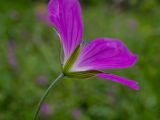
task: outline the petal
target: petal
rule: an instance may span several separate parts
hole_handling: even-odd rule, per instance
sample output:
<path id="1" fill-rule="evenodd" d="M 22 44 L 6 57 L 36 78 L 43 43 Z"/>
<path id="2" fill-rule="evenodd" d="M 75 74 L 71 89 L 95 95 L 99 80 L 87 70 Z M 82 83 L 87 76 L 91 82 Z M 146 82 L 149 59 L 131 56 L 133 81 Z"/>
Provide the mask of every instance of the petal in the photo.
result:
<path id="1" fill-rule="evenodd" d="M 72 69 L 72 71 L 78 71 L 95 70 L 99 70 L 117 68 L 125 68 L 133 66 L 136 63 L 137 59 L 137 55 L 134 54 L 130 52 L 126 46 L 120 40 L 108 38 L 99 38 L 89 43 L 88 45 L 83 48 L 77 60 Z"/>
<path id="2" fill-rule="evenodd" d="M 81 42 L 83 34 L 83 23 L 81 15 L 81 10 L 80 5 L 78 0 L 50 0 L 48 7 L 49 17 L 51 22 L 58 32 L 60 36 L 63 47 L 64 53 L 64 62 L 66 62 L 66 61 L 74 50 Z"/>
<path id="3" fill-rule="evenodd" d="M 138 82 L 124 78 L 113 74 L 103 73 L 98 74 L 96 75 L 97 77 L 107 79 L 115 82 L 120 83 L 129 87 L 133 89 L 138 90 L 140 89 L 138 85 L 137 86 Z"/>

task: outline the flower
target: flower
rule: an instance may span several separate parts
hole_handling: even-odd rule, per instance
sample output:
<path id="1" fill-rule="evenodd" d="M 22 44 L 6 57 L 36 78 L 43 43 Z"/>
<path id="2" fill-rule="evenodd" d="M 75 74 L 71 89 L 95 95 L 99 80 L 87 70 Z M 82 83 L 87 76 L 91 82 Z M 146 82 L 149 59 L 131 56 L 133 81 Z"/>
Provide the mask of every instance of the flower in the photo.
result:
<path id="1" fill-rule="evenodd" d="M 51 115 L 52 115 L 53 111 L 52 112 L 52 107 L 47 103 L 43 103 L 41 107 L 41 111 L 43 116 L 47 117 Z"/>
<path id="2" fill-rule="evenodd" d="M 139 26 L 138 21 L 135 19 L 130 19 L 128 23 L 128 27 L 132 30 L 136 30 Z"/>
<path id="3" fill-rule="evenodd" d="M 8 44 L 7 52 L 8 58 L 8 63 L 10 64 L 14 71 L 15 69 L 15 72 L 18 68 L 18 61 L 17 60 L 15 51 L 16 47 L 16 42 L 13 40 L 9 41 Z"/>
<path id="4" fill-rule="evenodd" d="M 75 108 L 72 112 L 72 116 L 76 119 L 77 119 L 81 116 L 81 112 L 80 108 Z"/>
<path id="5" fill-rule="evenodd" d="M 39 3 L 36 7 L 35 11 L 36 17 L 38 20 L 48 26 L 50 26 L 50 23 L 47 13 L 48 15 L 47 6 L 46 4 Z"/>
<path id="6" fill-rule="evenodd" d="M 38 76 L 38 78 L 36 80 L 37 84 L 43 86 L 47 85 L 48 83 L 48 78 L 46 76 L 42 75 Z"/>
<path id="7" fill-rule="evenodd" d="M 136 81 L 131 80 L 112 74 L 103 72 L 102 70 L 106 69 L 123 68 L 127 68 L 132 66 L 136 63 L 138 56 L 129 51 L 129 50 L 125 44 L 121 41 L 117 39 L 109 38 L 98 38 L 92 41 L 86 45 L 87 46 L 82 45 L 83 33 L 84 28 L 81 14 L 81 10 L 80 5 L 78 0 L 50 0 L 48 7 L 49 18 L 53 26 L 57 31 L 59 35 L 62 44 L 64 56 L 62 65 L 62 70 L 64 75 L 69 77 L 76 78 L 87 78 L 95 76 L 101 78 L 102 78 L 116 82 L 117 82 L 130 87 L 136 90 L 139 90 L 139 86 L 138 86 Z"/>

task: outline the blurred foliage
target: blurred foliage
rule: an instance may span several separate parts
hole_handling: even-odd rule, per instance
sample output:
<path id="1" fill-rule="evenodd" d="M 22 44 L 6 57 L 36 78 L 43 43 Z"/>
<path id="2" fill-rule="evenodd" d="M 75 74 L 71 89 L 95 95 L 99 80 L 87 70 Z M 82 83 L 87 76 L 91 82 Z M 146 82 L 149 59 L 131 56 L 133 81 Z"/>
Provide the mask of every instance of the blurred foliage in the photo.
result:
<path id="1" fill-rule="evenodd" d="M 96 6 L 100 4 L 105 4 L 115 7 L 116 9 L 118 8 L 122 10 L 137 10 L 145 12 L 147 12 L 154 9 L 158 7 L 160 2 L 159 0 L 80 0 L 84 5 L 89 6 Z"/>
<path id="2" fill-rule="evenodd" d="M 92 40 L 98 37 L 109 37 L 118 38 L 124 41 L 133 52 L 139 54 L 139 62 L 132 68 L 127 69 L 105 70 L 128 78 L 130 78 L 138 81 L 141 87 L 141 91 L 134 91 L 129 88 L 113 82 L 95 78 L 84 80 L 70 79 L 66 78 L 58 84 L 54 90 L 50 92 L 42 108 L 40 116 L 40 120 L 112 120 L 158 120 L 160 117 L 160 72 L 160 53 L 159 55 L 160 47 L 160 6 L 158 0 L 130 0 L 81 0 L 82 4 L 85 28 L 84 40 Z M 60 46 L 58 37 L 45 18 L 47 13 L 47 0 L 21 0 L 10 1 L 8 0 L 1 0 L 0 5 L 0 89 L 0 120 L 31 120 L 38 101 L 39 101 L 40 97 L 49 84 L 57 77 L 60 71 L 59 50 Z"/>

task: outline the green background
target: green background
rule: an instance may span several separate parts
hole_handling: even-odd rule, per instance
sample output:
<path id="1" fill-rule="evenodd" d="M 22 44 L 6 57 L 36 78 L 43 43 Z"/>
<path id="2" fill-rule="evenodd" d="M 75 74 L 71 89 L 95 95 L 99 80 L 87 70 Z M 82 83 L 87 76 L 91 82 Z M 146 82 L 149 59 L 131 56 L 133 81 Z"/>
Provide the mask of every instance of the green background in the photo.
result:
<path id="1" fill-rule="evenodd" d="M 136 91 L 120 84 L 105 80 L 96 78 L 86 79 L 88 80 L 70 79 L 66 78 L 57 85 L 50 93 L 42 107 L 39 120 L 160 120 L 160 2 L 155 0 L 129 0 L 81 0 L 81 2 L 85 27 L 84 40 L 92 40 L 98 37 L 106 37 L 119 38 L 128 46 L 130 50 L 139 55 L 139 59 L 136 65 L 132 68 L 124 69 L 106 70 L 106 72 L 110 72 L 138 81 L 141 88 L 140 91 Z M 31 120 L 37 104 L 41 96 L 49 84 L 57 77 L 60 72 L 60 67 L 59 54 L 60 48 L 59 39 L 53 28 L 46 23 L 45 17 L 47 13 L 47 1 L 43 0 L 17 0 L 13 1 L 9 0 L 1 0 L 0 5 L 0 120 Z"/>

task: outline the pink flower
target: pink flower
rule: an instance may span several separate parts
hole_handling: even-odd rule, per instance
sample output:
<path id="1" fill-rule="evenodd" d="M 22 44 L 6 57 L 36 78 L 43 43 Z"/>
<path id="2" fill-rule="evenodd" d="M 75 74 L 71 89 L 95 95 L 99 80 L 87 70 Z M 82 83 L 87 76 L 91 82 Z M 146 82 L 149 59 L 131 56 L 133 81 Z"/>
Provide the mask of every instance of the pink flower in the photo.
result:
<path id="1" fill-rule="evenodd" d="M 36 81 L 38 84 L 39 85 L 44 86 L 48 84 L 48 78 L 45 76 L 41 75 L 37 77 L 39 78 L 36 79 Z"/>
<path id="2" fill-rule="evenodd" d="M 64 55 L 62 70 L 65 76 L 71 77 L 82 78 L 86 78 L 90 77 L 95 76 L 116 82 L 117 82 L 130 87 L 136 90 L 139 90 L 139 86 L 138 86 L 136 81 L 131 80 L 112 74 L 103 72 L 102 70 L 106 69 L 125 68 L 131 67 L 136 63 L 137 59 L 137 55 L 130 52 L 126 45 L 121 41 L 117 39 L 109 38 L 98 38 L 92 41 L 86 45 L 87 46 L 82 45 L 84 26 L 83 28 L 83 22 L 81 14 L 81 10 L 80 5 L 78 0 L 50 0 L 48 7 L 49 17 L 50 20 L 53 26 L 55 27 L 59 34 L 60 40 L 62 44 Z"/>
<path id="3" fill-rule="evenodd" d="M 128 26 L 131 30 L 136 30 L 138 27 L 139 26 L 138 21 L 137 21 L 133 19 L 131 19 L 130 21 L 129 19 Z"/>
<path id="4" fill-rule="evenodd" d="M 73 110 L 72 113 L 73 117 L 76 119 L 78 119 L 81 115 L 81 110 L 78 108 L 77 108 Z"/>
<path id="5" fill-rule="evenodd" d="M 16 71 L 18 68 L 18 64 L 15 51 L 16 46 L 16 42 L 14 41 L 9 41 L 7 51 L 8 55 L 7 53 L 8 57 L 8 61 L 12 68 Z"/>
<path id="6" fill-rule="evenodd" d="M 50 23 L 47 13 L 48 15 L 47 6 L 48 5 L 44 4 L 41 3 L 37 5 L 36 9 L 35 13 L 36 11 L 36 16 L 39 21 L 49 26 L 52 24 Z"/>
<path id="7" fill-rule="evenodd" d="M 51 106 L 47 103 L 43 103 L 41 107 L 41 112 L 43 116 L 47 117 L 51 115 L 52 115 L 53 112 Z"/>

